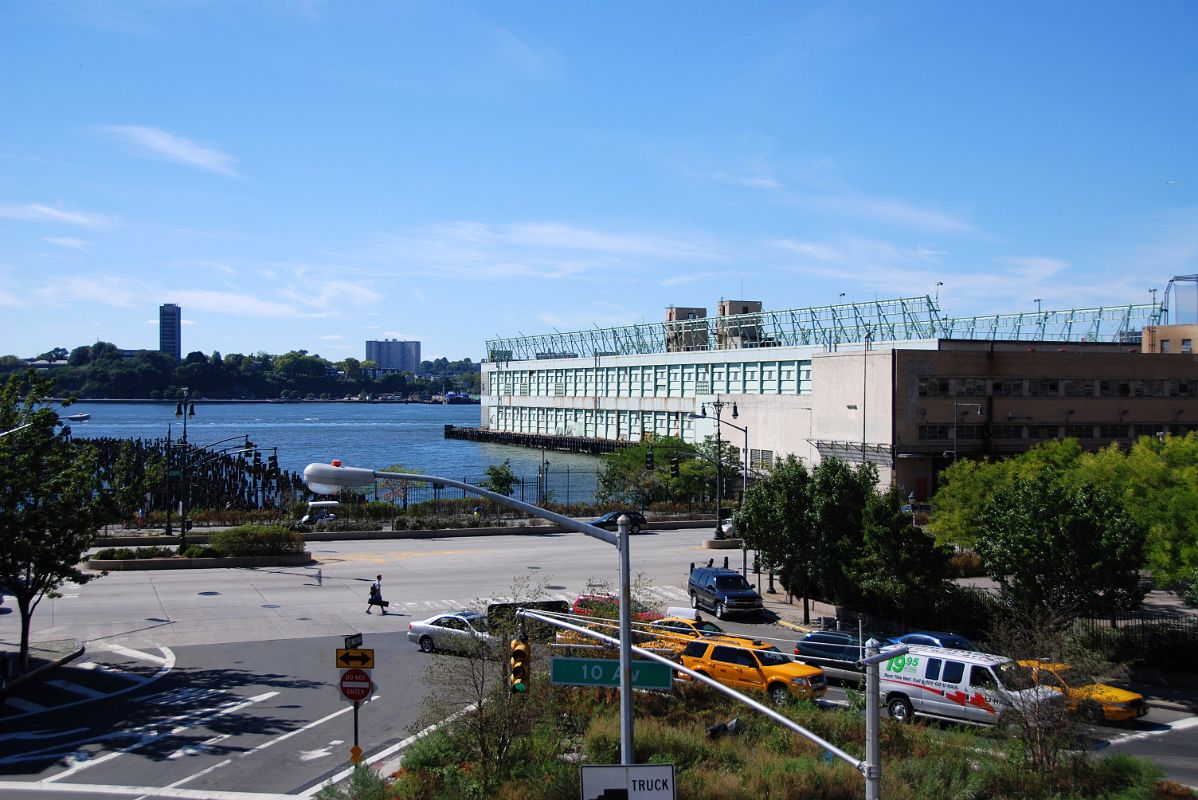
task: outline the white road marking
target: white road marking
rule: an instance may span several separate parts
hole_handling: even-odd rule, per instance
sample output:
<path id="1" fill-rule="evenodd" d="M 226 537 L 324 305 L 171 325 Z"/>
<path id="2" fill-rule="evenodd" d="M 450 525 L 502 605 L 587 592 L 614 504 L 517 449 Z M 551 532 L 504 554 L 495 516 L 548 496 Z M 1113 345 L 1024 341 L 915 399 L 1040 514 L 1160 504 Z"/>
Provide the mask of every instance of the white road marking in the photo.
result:
<path id="1" fill-rule="evenodd" d="M 305 762 L 329 756 L 333 753 L 331 745 L 316 750 L 306 751 L 300 751 L 298 755 L 300 761 Z"/>
<path id="2" fill-rule="evenodd" d="M 45 683 L 71 693 L 88 698 L 95 699 L 107 696 L 106 693 L 89 687 L 83 686 L 67 680 L 47 680 Z"/>
<path id="3" fill-rule="evenodd" d="M 16 697 L 11 697 L 4 701 L 5 704 L 24 712 L 27 714 L 37 713 L 46 710 L 46 707 L 25 699 Z"/>
<path id="4" fill-rule="evenodd" d="M 1169 723 L 1162 723 L 1167 727 L 1163 730 L 1145 731 L 1110 740 L 1112 746 L 1128 742 L 1140 740 L 1178 731 L 1187 729 L 1198 725 L 1198 716 L 1192 716 Z"/>
<path id="5" fill-rule="evenodd" d="M 23 796 L 37 792 L 51 792 L 59 794 L 104 795 L 112 795 L 134 797 L 140 796 L 156 798 L 178 798 L 184 800 L 296 800 L 296 795 L 212 790 L 192 790 L 183 788 L 109 785 L 99 784 L 46 784 L 42 782 L 28 782 L 8 780 L 0 780 L 0 790 L 12 790 L 18 792 Z"/>
<path id="6" fill-rule="evenodd" d="M 203 776 L 225 766 L 232 763 L 232 759 L 225 759 L 225 760 L 211 766 L 187 777 L 181 779 L 171 784 L 166 788 L 176 788 L 190 781 Z"/>
<path id="7" fill-rule="evenodd" d="M 122 679 L 137 684 L 143 684 L 153 679 L 152 677 L 136 673 L 128 672 L 122 669 L 108 665 L 94 662 L 86 662 L 72 666 L 77 669 L 98 671 L 106 675 Z"/>
<path id="8" fill-rule="evenodd" d="M 336 712 L 334 712 L 293 731 L 287 733 L 266 742 L 242 754 L 241 757 L 245 757 L 265 749 L 289 738 L 326 722 L 353 710 L 353 706 L 349 705 Z M 381 696 L 376 694 L 371 699 L 372 701 Z"/>
<path id="9" fill-rule="evenodd" d="M 163 732 L 154 732 L 153 728 L 148 728 L 145 735 L 141 736 L 137 742 L 121 749 L 87 761 L 74 764 L 66 770 L 44 779 L 41 783 L 50 783 L 58 781 L 90 767 L 109 761 L 126 753 L 138 750 L 167 736 L 175 735 L 217 717 L 232 713 L 255 703 L 267 700 L 280 693 L 276 691 L 264 693 L 200 716 L 189 719 L 187 723 Z"/>
<path id="10" fill-rule="evenodd" d="M 105 646 L 109 651 L 135 659 L 154 663 L 163 664 L 170 662 L 173 664 L 174 660 L 173 654 L 166 648 L 158 648 L 164 652 L 164 656 L 158 656 L 121 645 L 113 643 L 107 643 Z"/>

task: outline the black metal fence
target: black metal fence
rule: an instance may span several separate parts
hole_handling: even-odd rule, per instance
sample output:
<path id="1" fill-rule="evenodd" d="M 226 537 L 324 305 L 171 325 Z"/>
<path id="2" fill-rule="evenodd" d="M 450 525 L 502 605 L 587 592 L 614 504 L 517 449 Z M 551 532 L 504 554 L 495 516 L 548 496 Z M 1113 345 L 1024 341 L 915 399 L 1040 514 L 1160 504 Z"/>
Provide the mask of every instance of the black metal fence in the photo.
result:
<path id="1" fill-rule="evenodd" d="M 548 470 L 544 475 L 519 476 L 510 496 L 520 501 L 543 506 L 549 504 L 562 505 L 589 504 L 594 502 L 601 472 L 593 469 L 574 469 L 567 466 Z M 464 499 L 478 497 L 461 489 L 435 486 L 427 481 L 381 481 L 367 491 L 367 499 L 389 502 L 403 508 L 428 501 Z M 461 476 L 442 475 L 477 486 L 485 480 L 485 475 Z"/>
<path id="2" fill-rule="evenodd" d="M 1122 663 L 1144 663 L 1164 669 L 1182 669 L 1191 672 L 1194 656 L 1198 651 L 1198 616 L 1186 614 L 1168 615 L 1151 612 L 1125 614 L 1113 619 L 1084 619 L 1076 621 L 1077 630 L 1085 642 L 1111 661 Z"/>

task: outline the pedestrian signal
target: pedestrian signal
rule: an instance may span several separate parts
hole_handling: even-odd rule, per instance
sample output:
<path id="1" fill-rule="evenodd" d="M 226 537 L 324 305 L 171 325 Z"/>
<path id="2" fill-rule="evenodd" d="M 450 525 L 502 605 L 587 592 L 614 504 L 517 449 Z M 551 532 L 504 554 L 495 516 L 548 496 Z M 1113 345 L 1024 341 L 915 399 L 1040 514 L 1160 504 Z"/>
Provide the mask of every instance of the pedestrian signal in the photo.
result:
<path id="1" fill-rule="evenodd" d="M 530 663 L 531 649 L 528 643 L 519 639 L 512 639 L 510 645 L 510 667 L 509 690 L 511 694 L 521 694 L 527 692 L 530 675 Z"/>
<path id="2" fill-rule="evenodd" d="M 645 464 L 646 470 L 652 471 L 655 466 L 655 462 L 654 453 L 652 449 L 646 450 L 645 460 Z"/>
<path id="3" fill-rule="evenodd" d="M 670 462 L 670 473 L 673 478 L 678 478 L 680 475 L 680 458 L 676 455 L 671 457 Z"/>

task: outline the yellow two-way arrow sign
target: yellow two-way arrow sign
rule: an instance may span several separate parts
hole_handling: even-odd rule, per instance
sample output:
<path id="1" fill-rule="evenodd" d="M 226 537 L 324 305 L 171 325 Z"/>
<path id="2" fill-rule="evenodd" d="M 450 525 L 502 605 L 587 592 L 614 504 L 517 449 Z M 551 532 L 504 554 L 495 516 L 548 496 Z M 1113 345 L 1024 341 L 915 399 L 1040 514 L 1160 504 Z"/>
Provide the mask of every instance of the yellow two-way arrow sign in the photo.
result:
<path id="1" fill-rule="evenodd" d="M 370 669 L 374 667 L 374 649 L 358 648 L 351 649 L 337 648 L 336 653 L 336 666 L 342 669 L 349 668 Z"/>

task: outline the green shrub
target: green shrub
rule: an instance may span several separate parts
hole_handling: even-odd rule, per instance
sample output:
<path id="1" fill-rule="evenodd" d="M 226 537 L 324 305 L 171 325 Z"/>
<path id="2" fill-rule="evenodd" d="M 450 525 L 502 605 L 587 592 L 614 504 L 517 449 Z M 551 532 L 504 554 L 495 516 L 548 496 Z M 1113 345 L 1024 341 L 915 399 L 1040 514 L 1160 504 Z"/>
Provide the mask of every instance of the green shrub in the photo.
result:
<path id="1" fill-rule="evenodd" d="M 1198 607 L 1198 569 L 1192 571 L 1188 577 L 1181 582 L 1178 593 L 1182 600 L 1188 605 L 1194 607 Z"/>
<path id="2" fill-rule="evenodd" d="M 128 560 L 175 557 L 176 553 L 170 547 L 156 546 L 147 546 L 149 547 L 133 548 L 124 547 L 118 548 L 103 548 L 90 557 L 101 560 Z"/>
<path id="3" fill-rule="evenodd" d="M 187 558 L 209 558 L 220 557 L 221 553 L 217 549 L 210 545 L 193 544 L 189 546 L 180 554 Z"/>
<path id="4" fill-rule="evenodd" d="M 283 526 L 270 526 L 246 525 L 215 532 L 210 547 L 220 554 L 229 557 L 297 554 L 304 553 L 305 543 L 303 537 L 298 533 Z"/>

